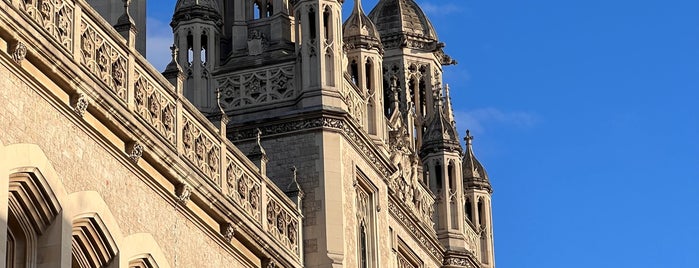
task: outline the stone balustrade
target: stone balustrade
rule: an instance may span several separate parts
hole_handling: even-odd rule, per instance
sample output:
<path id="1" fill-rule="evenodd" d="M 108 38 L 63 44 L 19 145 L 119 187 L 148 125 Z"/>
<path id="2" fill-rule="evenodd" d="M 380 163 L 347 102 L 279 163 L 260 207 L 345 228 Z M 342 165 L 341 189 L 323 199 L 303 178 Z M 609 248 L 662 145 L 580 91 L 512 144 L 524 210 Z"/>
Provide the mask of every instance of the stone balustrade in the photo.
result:
<path id="1" fill-rule="evenodd" d="M 105 94 L 98 97 L 121 105 L 123 109 L 110 109 L 114 113 L 124 109 L 132 114 L 119 116 L 138 120 L 128 125 L 139 128 L 137 132 L 150 135 L 138 135 L 138 139 L 158 139 L 138 141 L 144 144 L 166 144 L 165 148 L 158 148 L 166 153 L 179 156 L 173 161 L 185 163 L 198 174 L 189 174 L 183 183 L 212 186 L 204 189 L 214 189 L 227 198 L 218 202 L 229 202 L 234 210 L 228 214 L 243 217 L 253 224 L 245 229 L 264 234 L 260 241 L 252 241 L 265 244 L 268 239 L 283 249 L 294 258 L 297 265 L 302 263 L 300 246 L 301 212 L 278 187 L 255 167 L 252 163 L 184 98 L 182 94 L 159 73 L 132 47 L 83 0 L 1 0 L 12 9 L 0 12 L 16 12 L 43 35 L 35 38 L 51 44 L 64 54 L 60 58 L 67 58 L 82 69 L 93 81 L 83 83 L 94 84 L 101 88 L 91 94 Z"/>

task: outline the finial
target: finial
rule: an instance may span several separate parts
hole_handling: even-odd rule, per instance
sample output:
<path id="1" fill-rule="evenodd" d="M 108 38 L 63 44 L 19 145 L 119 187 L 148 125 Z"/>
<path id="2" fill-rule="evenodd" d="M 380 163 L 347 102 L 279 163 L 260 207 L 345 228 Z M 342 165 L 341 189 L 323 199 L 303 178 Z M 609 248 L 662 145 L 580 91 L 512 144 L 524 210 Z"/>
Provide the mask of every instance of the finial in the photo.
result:
<path id="1" fill-rule="evenodd" d="M 215 90 L 216 94 L 217 105 L 222 116 L 225 116 L 226 114 L 221 103 L 221 94 L 223 90 L 219 88 L 220 89 Z"/>
<path id="2" fill-rule="evenodd" d="M 291 170 L 293 174 L 292 178 L 292 182 L 297 182 L 297 168 L 294 164 L 291 168 Z"/>
<path id="3" fill-rule="evenodd" d="M 173 43 L 171 47 L 170 45 L 172 59 L 173 61 L 176 60 L 176 59 L 178 55 L 179 50 L 177 46 Z"/>
<path id="4" fill-rule="evenodd" d="M 466 131 L 466 135 L 464 139 L 466 142 L 467 146 L 469 146 L 469 148 L 472 144 L 472 142 L 474 138 L 475 137 L 471 136 L 470 131 L 468 128 Z"/>
<path id="5" fill-rule="evenodd" d="M 256 128 L 256 141 L 259 147 L 260 146 L 261 148 L 262 144 L 261 146 L 261 141 L 262 131 L 258 128 Z"/>

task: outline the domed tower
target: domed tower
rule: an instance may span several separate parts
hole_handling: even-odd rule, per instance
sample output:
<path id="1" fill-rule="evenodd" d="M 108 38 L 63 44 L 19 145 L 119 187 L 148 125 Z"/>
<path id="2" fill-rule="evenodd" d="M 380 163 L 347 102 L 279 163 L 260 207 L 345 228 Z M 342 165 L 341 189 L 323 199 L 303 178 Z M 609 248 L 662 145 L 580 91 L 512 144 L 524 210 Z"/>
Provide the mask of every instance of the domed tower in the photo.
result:
<path id="1" fill-rule="evenodd" d="M 412 121 L 410 134 L 415 141 L 414 148 L 420 148 L 425 130 L 427 118 L 434 106 L 431 96 L 441 89 L 442 73 L 442 65 L 454 63 L 451 60 L 447 61 L 442 49 L 445 45 L 439 42 L 436 33 L 431 23 L 425 14 L 414 0 L 380 0 L 369 16 L 376 26 L 385 50 L 383 67 L 384 83 L 384 88 L 388 89 L 388 84 L 391 79 L 396 79 L 401 103 L 400 108 L 406 122 Z M 386 90 L 384 99 L 391 99 L 393 93 Z M 386 104 L 385 111 L 389 111 L 390 107 Z M 415 119 L 407 118 L 411 116 Z"/>
<path id="2" fill-rule="evenodd" d="M 174 34 L 174 41 L 180 52 L 178 61 L 182 66 L 186 79 L 184 90 L 184 95 L 201 111 L 206 113 L 216 109 L 215 93 L 212 84 L 212 71 L 219 61 L 219 46 L 222 22 L 219 4 L 214 0 L 177 0 L 171 24 Z"/>
<path id="3" fill-rule="evenodd" d="M 495 267 L 494 260 L 493 228 L 492 221 L 492 211 L 491 202 L 492 188 L 486 171 L 481 163 L 475 157 L 472 146 L 473 138 L 467 129 L 465 140 L 466 142 L 466 151 L 463 158 L 463 179 L 464 185 L 466 218 L 476 231 L 480 238 L 479 242 L 481 267 L 485 267 L 490 268 Z"/>
<path id="4" fill-rule="evenodd" d="M 462 164 L 462 151 L 454 121 L 449 118 L 452 118 L 449 105 L 445 106 L 442 91 L 438 90 L 434 95 L 433 101 L 435 105 L 426 122 L 423 144 L 420 150 L 420 158 L 428 171 L 430 188 L 437 196 L 435 204 L 436 210 L 434 221 L 437 237 L 447 250 L 458 251 L 465 251 L 464 226 L 465 211 L 463 206 L 464 194 L 464 189 L 462 175 L 460 171 Z"/>
<path id="5" fill-rule="evenodd" d="M 383 46 L 382 46 L 379 33 L 374 24 L 365 14 L 362 8 L 361 0 L 354 0 L 354 7 L 352 13 L 343 25 L 343 34 L 344 48 L 347 55 L 347 64 L 346 69 L 353 84 L 360 90 L 360 94 L 367 100 L 366 115 L 365 121 L 362 123 L 376 144 L 381 145 L 385 144 L 387 136 L 386 121 L 383 113 L 384 105 L 382 75 Z"/>

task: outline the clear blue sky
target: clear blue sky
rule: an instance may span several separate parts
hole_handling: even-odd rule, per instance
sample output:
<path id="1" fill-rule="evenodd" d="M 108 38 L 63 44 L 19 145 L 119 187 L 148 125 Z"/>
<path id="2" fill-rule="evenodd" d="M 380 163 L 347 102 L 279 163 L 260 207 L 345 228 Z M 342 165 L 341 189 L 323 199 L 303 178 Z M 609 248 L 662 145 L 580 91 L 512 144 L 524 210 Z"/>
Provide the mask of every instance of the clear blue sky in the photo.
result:
<path id="1" fill-rule="evenodd" d="M 493 201 L 497 268 L 649 267 L 699 268 L 699 0 L 658 1 L 602 0 L 573 1 L 545 0 L 522 1 L 418 0 L 436 28 L 440 39 L 447 44 L 446 51 L 460 63 L 445 69 L 445 82 L 451 85 L 458 127 L 461 134 L 469 127 L 475 136 L 474 149 L 488 171 L 495 190 Z M 169 22 L 175 1 L 151 1 L 149 5 L 149 57 L 161 71 L 169 56 L 168 46 L 172 43 Z M 365 0 L 364 8 L 369 13 L 377 0 Z M 345 11 L 350 12 L 353 0 L 346 0 Z"/>

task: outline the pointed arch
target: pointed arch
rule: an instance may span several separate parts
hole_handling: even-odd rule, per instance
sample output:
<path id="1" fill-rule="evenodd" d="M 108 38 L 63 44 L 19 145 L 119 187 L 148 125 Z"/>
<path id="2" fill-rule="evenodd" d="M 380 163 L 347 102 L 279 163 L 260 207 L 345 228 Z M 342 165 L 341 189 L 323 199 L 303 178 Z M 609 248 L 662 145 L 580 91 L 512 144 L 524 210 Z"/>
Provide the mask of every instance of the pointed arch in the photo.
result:
<path id="1" fill-rule="evenodd" d="M 170 268 L 170 266 L 160 247 L 150 233 L 137 233 L 124 238 L 123 243 L 123 247 L 121 255 L 128 260 L 128 268 Z"/>
<path id="2" fill-rule="evenodd" d="M 98 193 L 93 191 L 71 193 L 68 198 L 67 209 L 68 214 L 67 216 L 72 222 L 72 251 L 73 257 L 72 264 L 72 268 L 106 267 L 114 262 L 119 253 L 118 239 L 122 237 L 121 233 L 115 219 L 104 201 Z"/>
<path id="3" fill-rule="evenodd" d="M 7 235 L 8 242 L 0 246 L 7 255 L 5 261 L 6 267 L 20 267 L 31 266 L 38 261 L 47 266 L 60 266 L 60 260 L 45 257 L 45 255 L 60 256 L 69 256 L 69 251 L 63 251 L 60 245 L 62 241 L 68 241 L 68 233 L 62 233 L 63 221 L 59 220 L 64 210 L 64 205 L 67 194 L 60 179 L 44 153 L 39 146 L 31 144 L 14 144 L 4 147 L 0 146 L 0 164 L 3 168 L 0 173 L 7 181 L 0 188 L 3 192 L 0 210 L 6 210 L 8 219 L 0 225 L 8 224 L 7 231 L 2 235 Z"/>

